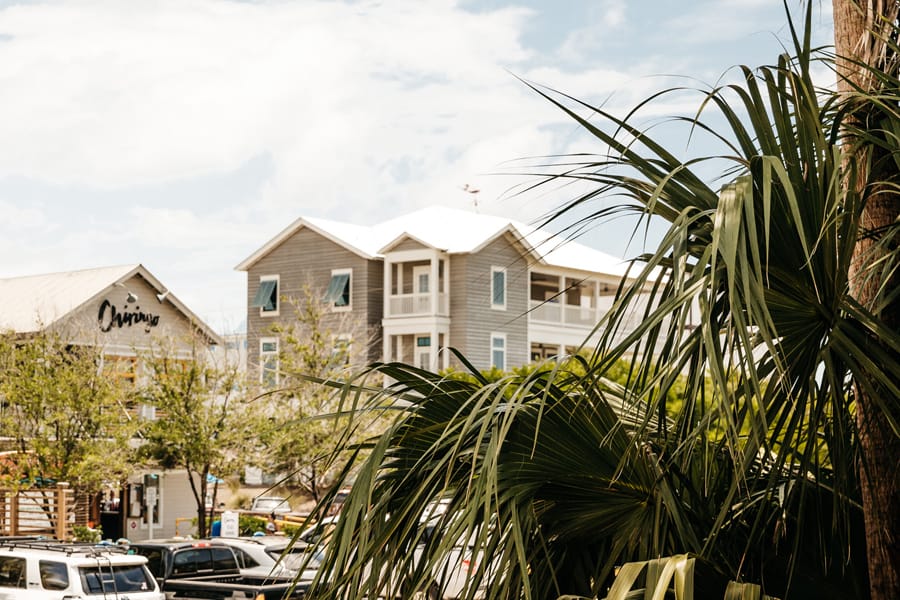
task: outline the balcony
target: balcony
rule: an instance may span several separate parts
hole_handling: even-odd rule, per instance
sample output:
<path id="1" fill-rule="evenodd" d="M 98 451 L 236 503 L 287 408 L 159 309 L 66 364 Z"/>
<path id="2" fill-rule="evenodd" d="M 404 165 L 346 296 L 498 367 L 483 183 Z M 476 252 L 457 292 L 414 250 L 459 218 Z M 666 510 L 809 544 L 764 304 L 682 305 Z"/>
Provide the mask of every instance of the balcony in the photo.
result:
<path id="1" fill-rule="evenodd" d="M 599 309 L 592 307 L 564 304 L 557 302 L 530 300 L 529 321 L 556 324 L 588 329 L 595 326 L 605 311 L 609 309 L 609 305 Z"/>
<path id="2" fill-rule="evenodd" d="M 386 316 L 389 317 L 397 317 L 431 315 L 438 315 L 445 316 L 449 315 L 449 305 L 448 294 L 440 293 L 437 296 L 437 310 L 432 310 L 432 294 L 428 293 L 415 293 L 413 294 L 394 294 L 389 296 L 388 310 Z"/>

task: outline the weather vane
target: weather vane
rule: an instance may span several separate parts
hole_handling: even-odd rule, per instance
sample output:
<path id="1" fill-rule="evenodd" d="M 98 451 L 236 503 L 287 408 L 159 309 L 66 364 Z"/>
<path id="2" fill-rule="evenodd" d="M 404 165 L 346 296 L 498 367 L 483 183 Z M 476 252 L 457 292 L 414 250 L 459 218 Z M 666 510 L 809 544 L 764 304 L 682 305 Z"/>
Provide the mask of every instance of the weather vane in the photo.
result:
<path id="1" fill-rule="evenodd" d="M 478 212 L 478 198 L 477 194 L 481 191 L 480 190 L 471 186 L 468 183 L 463 185 L 461 189 L 466 192 L 472 195 L 472 199 L 474 208 L 476 213 Z"/>

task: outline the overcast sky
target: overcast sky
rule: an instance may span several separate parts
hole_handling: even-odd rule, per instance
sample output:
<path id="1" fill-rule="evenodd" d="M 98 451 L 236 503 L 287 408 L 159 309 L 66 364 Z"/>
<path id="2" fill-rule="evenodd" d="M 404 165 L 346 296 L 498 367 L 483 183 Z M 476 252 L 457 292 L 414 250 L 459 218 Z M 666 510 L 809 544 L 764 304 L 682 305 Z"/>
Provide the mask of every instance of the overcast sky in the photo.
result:
<path id="1" fill-rule="evenodd" d="M 703 85 L 734 76 L 733 65 L 773 63 L 789 36 L 781 0 L 437 0 L 330 1 L 120 0 L 20 2 L 0 1 L 0 278 L 140 262 L 212 326 L 222 332 L 239 326 L 246 311 L 245 275 L 232 268 L 299 216 L 314 216 L 365 224 L 433 204 L 473 209 L 473 197 L 461 189 L 465 184 L 478 189 L 479 211 L 531 221 L 570 191 L 509 195 L 518 158 L 597 149 L 570 121 L 516 78 L 545 85 L 620 113 L 650 93 L 676 84 Z M 629 254 L 622 229 L 612 224 L 592 232 L 584 242 L 618 256 Z M 830 44 L 830 2 L 816 3 L 816 24 L 821 41 Z M 659 108 L 661 114 L 686 109 L 676 104 Z"/>

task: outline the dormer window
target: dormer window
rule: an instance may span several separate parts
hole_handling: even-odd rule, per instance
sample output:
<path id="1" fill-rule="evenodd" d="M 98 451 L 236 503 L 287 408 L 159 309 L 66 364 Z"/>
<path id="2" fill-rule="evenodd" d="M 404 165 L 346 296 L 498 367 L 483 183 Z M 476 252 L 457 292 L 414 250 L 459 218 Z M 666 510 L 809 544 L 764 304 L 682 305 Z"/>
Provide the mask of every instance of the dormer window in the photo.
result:
<path id="1" fill-rule="evenodd" d="M 273 316 L 278 315 L 279 309 L 278 295 L 279 281 L 279 276 L 276 275 L 272 276 L 260 276 L 260 283 L 253 301 L 250 307 L 259 307 L 261 316 Z"/>

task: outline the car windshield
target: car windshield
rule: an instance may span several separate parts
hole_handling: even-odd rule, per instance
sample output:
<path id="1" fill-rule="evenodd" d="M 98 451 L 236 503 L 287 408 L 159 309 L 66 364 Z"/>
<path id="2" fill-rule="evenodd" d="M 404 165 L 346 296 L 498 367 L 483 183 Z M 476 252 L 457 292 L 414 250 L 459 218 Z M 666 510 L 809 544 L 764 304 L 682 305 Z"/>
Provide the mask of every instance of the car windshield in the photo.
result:
<path id="1" fill-rule="evenodd" d="M 102 566 L 80 567 L 79 572 L 84 590 L 89 594 L 105 594 L 117 592 L 132 592 L 149 591 L 155 589 L 152 576 L 143 565 L 120 565 L 118 566 Z"/>
<path id="2" fill-rule="evenodd" d="M 281 498 L 257 498 L 254 504 L 254 509 L 261 511 L 267 511 L 279 509 L 286 509 L 288 506 L 285 500 Z"/>
<path id="3" fill-rule="evenodd" d="M 277 560 L 280 560 L 282 565 L 286 568 L 295 571 L 299 571 L 304 564 L 304 562 L 312 549 L 308 547 L 298 547 L 294 546 L 288 553 L 282 555 L 280 550 L 267 550 L 268 554 Z M 321 550 L 316 550 L 306 567 L 308 569 L 315 569 L 319 567 L 323 555 Z"/>

